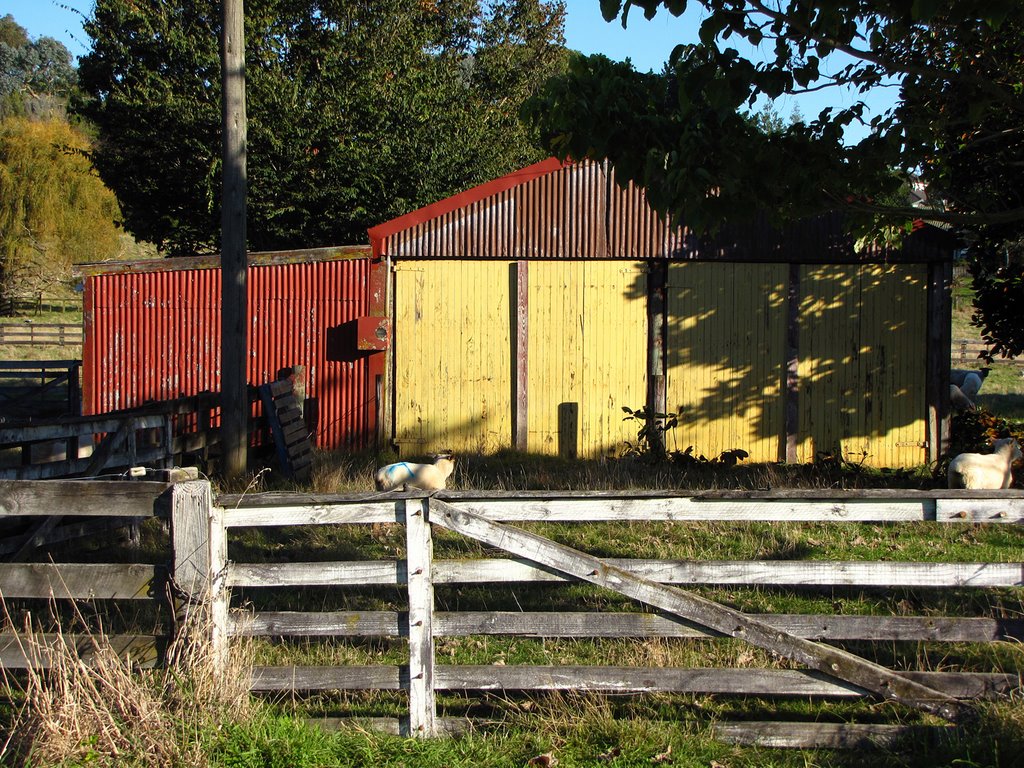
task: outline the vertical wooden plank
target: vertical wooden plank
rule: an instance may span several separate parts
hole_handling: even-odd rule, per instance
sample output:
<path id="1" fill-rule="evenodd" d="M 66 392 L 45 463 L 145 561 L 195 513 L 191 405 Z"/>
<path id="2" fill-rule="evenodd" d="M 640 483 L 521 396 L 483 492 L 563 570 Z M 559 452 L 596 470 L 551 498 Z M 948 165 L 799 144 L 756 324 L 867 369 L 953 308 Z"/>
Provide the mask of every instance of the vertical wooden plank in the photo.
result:
<path id="1" fill-rule="evenodd" d="M 513 351 L 515 372 L 514 417 L 514 445 L 518 450 L 526 451 L 528 446 L 529 370 L 529 269 L 527 260 L 519 260 L 515 266 L 515 327 Z"/>
<path id="2" fill-rule="evenodd" d="M 788 270 L 786 335 L 785 404 L 785 461 L 791 463 L 799 461 L 798 447 L 800 406 L 799 408 L 800 386 L 799 364 L 800 360 L 800 307 L 801 301 L 800 264 L 791 263 Z"/>
<path id="3" fill-rule="evenodd" d="M 668 276 L 668 261 L 664 259 L 648 260 L 647 303 L 647 395 L 646 402 L 649 412 L 667 413 L 665 379 L 666 365 L 667 305 L 666 295 Z M 664 420 L 660 420 L 660 426 L 664 427 Z M 661 450 L 665 448 L 662 440 Z"/>
<path id="4" fill-rule="evenodd" d="M 432 558 L 432 539 L 428 516 L 430 499 L 398 501 L 405 509 L 406 535 L 407 585 L 409 606 L 408 617 L 409 680 L 408 684 L 409 714 L 408 736 L 427 737 L 436 735 L 436 702 L 433 684 L 434 662 L 433 627 L 434 598 L 431 572 Z"/>
<path id="5" fill-rule="evenodd" d="M 927 289 L 927 328 L 926 391 L 928 458 L 929 463 L 937 462 L 948 450 L 950 431 L 950 406 L 949 397 L 950 357 L 947 352 L 951 345 L 951 300 L 952 266 L 950 262 L 933 263 L 928 264 Z"/>
<path id="6" fill-rule="evenodd" d="M 189 599 L 205 600 L 212 583 L 212 567 L 210 534 L 211 530 L 212 498 L 211 487 L 209 481 L 191 481 L 174 484 L 171 493 L 172 506 L 171 515 L 173 554 L 173 580 L 177 591 Z"/>
<path id="7" fill-rule="evenodd" d="M 224 524 L 224 509 L 210 505 L 209 510 L 209 537 L 210 598 L 209 610 L 211 650 L 216 669 L 226 672 L 228 668 L 228 641 L 230 592 L 226 585 L 228 565 L 226 528 Z"/>

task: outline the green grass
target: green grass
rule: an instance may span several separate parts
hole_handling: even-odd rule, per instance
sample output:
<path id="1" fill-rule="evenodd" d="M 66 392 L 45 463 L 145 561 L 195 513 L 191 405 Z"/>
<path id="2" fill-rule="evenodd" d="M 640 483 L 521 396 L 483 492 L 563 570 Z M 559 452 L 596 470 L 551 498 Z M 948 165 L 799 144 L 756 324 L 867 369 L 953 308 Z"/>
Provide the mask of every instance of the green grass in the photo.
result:
<path id="1" fill-rule="evenodd" d="M 1016 421 L 1024 421 L 1024 366 L 1014 364 L 997 359 L 991 366 L 977 399 L 977 404 L 1000 417 Z M 974 293 L 969 276 L 955 280 L 953 288 L 952 338 L 981 341 L 980 329 L 972 324 Z M 966 367 L 982 368 L 985 362 L 979 361 Z"/>

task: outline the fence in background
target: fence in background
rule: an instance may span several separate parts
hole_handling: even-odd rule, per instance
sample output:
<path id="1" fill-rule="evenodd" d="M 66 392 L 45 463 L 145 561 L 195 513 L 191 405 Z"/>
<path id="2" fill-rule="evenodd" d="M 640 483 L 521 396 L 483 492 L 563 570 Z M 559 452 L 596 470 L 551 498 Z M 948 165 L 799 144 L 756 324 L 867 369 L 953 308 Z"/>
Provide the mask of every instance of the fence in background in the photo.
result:
<path id="1" fill-rule="evenodd" d="M 54 323 L 37 323 L 26 321 L 22 323 L 6 323 L 0 324 L 0 344 L 8 346 L 81 346 L 83 342 L 83 328 L 81 323 L 72 324 Z"/>
<path id="2" fill-rule="evenodd" d="M 32 418 L 55 418 L 63 416 L 76 416 L 81 414 L 81 360 L 33 360 L 29 361 L 0 361 L 0 423 Z"/>
<path id="3" fill-rule="evenodd" d="M 432 495 L 401 493 L 365 497 L 258 494 L 213 497 L 209 482 L 192 480 L 175 484 L 54 482 L 0 484 L 0 517 L 51 515 L 53 508 L 83 518 L 161 516 L 170 522 L 171 567 L 58 563 L 0 566 L 5 598 L 61 598 L 113 600 L 159 599 L 171 577 L 177 595 L 206 599 L 213 619 L 210 641 L 221 654 L 237 636 L 316 640 L 382 638 L 406 643 L 408 662 L 402 665 L 318 666 L 260 666 L 253 669 L 252 691 L 265 694 L 366 690 L 405 691 L 409 715 L 399 720 L 372 720 L 369 724 L 419 736 L 457 729 L 460 722 L 439 716 L 435 692 L 567 690 L 624 693 L 669 692 L 723 696 L 857 698 L 874 695 L 956 719 L 973 699 L 1005 696 L 1020 688 L 1020 670 L 966 671 L 893 671 L 841 650 L 846 641 L 994 643 L 1024 640 L 1024 618 L 1005 616 L 742 614 L 682 588 L 703 585 L 821 588 L 1003 590 L 1024 587 L 1024 562 L 684 561 L 597 558 L 507 524 L 550 522 L 598 525 L 617 522 L 765 521 L 948 525 L 981 523 L 1020 525 L 1024 518 L 1024 493 L 878 491 L 791 493 L 710 492 L 688 497 L 664 493 L 443 492 Z M 437 644 L 442 638 L 495 635 L 548 638 L 687 638 L 704 642 L 731 637 L 800 661 L 799 668 L 645 668 L 584 665 L 538 666 L 495 663 L 471 666 L 439 663 Z M 227 557 L 233 530 L 275 526 L 403 524 L 405 550 L 392 559 L 303 562 L 275 550 L 275 562 L 236 562 Z M 597 584 L 655 608 L 654 612 L 438 610 L 433 589 L 583 582 Z M 848 746 L 867 742 L 892 743 L 907 732 L 900 724 L 720 723 L 715 729 L 722 739 L 779 746 Z M 335 588 L 348 593 L 389 587 L 406 597 L 400 610 L 261 611 L 259 591 L 281 587 L 293 593 L 304 587 Z M 434 528 L 456 532 L 488 547 L 482 557 L 449 559 L 434 557 Z M 142 657 L 156 662 L 161 637 L 115 637 L 114 647 L 149 648 Z M 30 663 L 10 636 L 0 654 L 5 668 Z M 231 609 L 231 590 L 243 590 L 256 609 Z"/>
<path id="4" fill-rule="evenodd" d="M 23 480 L 94 476 L 127 470 L 140 465 L 156 468 L 167 468 L 198 459 L 207 461 L 209 449 L 219 443 L 219 394 L 203 393 L 141 408 L 97 416 L 66 418 L 20 424 L 0 425 L 0 480 Z"/>
<path id="5" fill-rule="evenodd" d="M 964 368 L 979 368 L 987 364 L 978 357 L 988 349 L 987 345 L 979 340 L 956 339 L 952 341 L 951 360 L 953 367 Z M 1024 366 L 1024 358 L 997 358 L 996 363 L 1018 366 Z"/>

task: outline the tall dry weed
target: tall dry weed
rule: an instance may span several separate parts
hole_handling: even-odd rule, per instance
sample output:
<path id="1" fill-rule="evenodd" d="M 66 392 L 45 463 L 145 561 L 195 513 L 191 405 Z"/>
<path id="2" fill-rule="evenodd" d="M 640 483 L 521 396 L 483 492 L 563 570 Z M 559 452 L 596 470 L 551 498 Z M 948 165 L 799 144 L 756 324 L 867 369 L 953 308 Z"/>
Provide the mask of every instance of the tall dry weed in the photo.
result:
<path id="1" fill-rule="evenodd" d="M 249 688 L 252 663 L 248 642 L 236 643 L 223 670 L 210 642 L 209 614 L 201 605 L 186 611 L 180 630 L 167 649 L 165 666 L 144 670 L 132 656 L 121 656 L 101 630 L 71 635 L 58 621 L 56 632 L 43 634 L 27 619 L 19 634 L 22 653 L 31 664 L 26 676 L 15 683 L 8 673 L 5 684 L 22 686 L 23 702 L 8 740 L 0 750 L 0 761 L 15 766 L 85 764 L 147 767 L 187 766 L 199 768 L 206 765 L 204 734 L 215 732 L 220 722 L 244 719 L 250 711 Z M 14 629 L 4 604 L 5 630 Z"/>

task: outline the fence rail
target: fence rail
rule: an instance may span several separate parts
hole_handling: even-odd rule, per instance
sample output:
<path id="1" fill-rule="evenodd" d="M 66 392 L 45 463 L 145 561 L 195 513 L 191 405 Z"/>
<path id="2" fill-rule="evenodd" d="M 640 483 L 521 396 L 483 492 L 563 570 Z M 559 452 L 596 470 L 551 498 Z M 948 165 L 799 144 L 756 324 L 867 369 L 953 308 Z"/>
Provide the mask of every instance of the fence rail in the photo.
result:
<path id="1" fill-rule="evenodd" d="M 0 422 L 35 417 L 78 416 L 81 412 L 81 389 L 80 376 L 81 362 L 77 360 L 35 360 L 31 361 L 0 361 Z"/>
<path id="2" fill-rule="evenodd" d="M 977 368 L 985 363 L 979 358 L 988 351 L 988 345 L 979 340 L 961 339 L 952 340 L 951 356 L 951 362 L 955 367 L 970 368 Z M 1024 358 L 997 358 L 996 361 L 1001 364 L 1020 366 L 1024 366 Z"/>
<path id="3" fill-rule="evenodd" d="M 150 405 L 139 409 L 95 416 L 32 421 L 28 423 L 0 425 L 0 446 L 4 460 L 0 467 L 0 480 L 31 480 L 74 477 L 88 477 L 141 465 L 163 468 L 181 464 L 187 455 L 206 457 L 208 450 L 219 442 L 219 428 L 215 414 L 220 405 L 217 393 L 205 393 Z"/>
<path id="4" fill-rule="evenodd" d="M 81 324 L 49 323 L 26 322 L 22 323 L 0 323 L 0 344 L 11 346 L 79 346 L 83 344 L 84 332 Z"/>
<path id="5" fill-rule="evenodd" d="M 986 671 L 891 671 L 827 644 L 860 641 L 936 643 L 996 643 L 1024 641 L 1024 619 L 1009 616 L 863 615 L 740 613 L 716 604 L 696 608 L 684 618 L 661 605 L 656 612 L 564 610 L 439 610 L 434 589 L 495 582 L 507 586 L 538 580 L 606 583 L 613 591 L 635 583 L 634 596 L 651 606 L 664 599 L 693 599 L 687 589 L 700 585 L 874 587 L 939 590 L 1018 590 L 1024 587 L 1024 562 L 931 563 L 880 561 L 673 561 L 595 558 L 505 524 L 539 521 L 599 525 L 610 522 L 677 521 L 789 521 L 894 525 L 1020 525 L 1024 520 L 1024 492 L 912 491 L 721 492 L 685 496 L 663 492 L 487 492 L 393 493 L 368 499 L 351 495 L 257 494 L 213 496 L 208 482 L 192 480 L 169 487 L 158 483 L 0 482 L 0 518 L 51 514 L 54 508 L 90 519 L 106 514 L 120 520 L 154 514 L 170 521 L 171 566 L 63 563 L 0 566 L 5 598 L 91 597 L 107 600 L 159 600 L 169 582 L 182 597 L 205 598 L 214 618 L 209 642 L 223 655 L 234 637 L 337 639 L 391 638 L 406 642 L 408 662 L 400 665 L 258 666 L 253 671 L 252 692 L 376 690 L 406 691 L 410 714 L 400 721 L 374 720 L 373 725 L 414 735 L 431 735 L 457 728 L 457 721 L 439 716 L 436 692 L 574 690 L 625 693 L 669 692 L 726 696 L 865 698 L 874 690 L 861 672 L 881 675 L 894 690 L 929 691 L 935 707 L 959 713 L 972 699 L 1004 697 L 1021 686 L 1021 668 Z M 628 667 L 612 665 L 441 664 L 437 644 L 443 638 L 477 636 L 553 638 L 680 638 L 709 643 L 731 638 L 804 649 L 807 669 Z M 234 530 L 250 527 L 392 523 L 404 527 L 405 550 L 387 561 L 347 560 L 306 563 L 276 551 L 274 563 L 235 562 L 227 557 Z M 299 586 L 344 588 L 345 594 L 386 584 L 405 594 L 405 605 L 397 610 L 277 610 L 260 599 L 262 589 Z M 822 730 L 810 724 L 781 724 L 775 729 L 726 723 L 716 730 L 724 739 L 768 743 L 785 738 L 788 746 L 835 746 L 907 732 L 902 725 L 846 725 Z M 435 554 L 434 527 L 499 536 L 509 556 L 442 557 Z M 164 636 L 124 635 L 114 644 L 154 660 Z M 11 667 L 28 664 L 9 637 L 0 644 L 0 662 Z M 850 667 L 824 673 L 813 664 L 834 656 Z M 716 610 L 736 619 L 737 624 L 714 624 Z M 232 593 L 256 608 L 232 608 Z M 767 639 L 757 640 L 757 627 L 771 627 Z M 922 702 L 894 695 L 895 700 L 915 707 Z"/>

